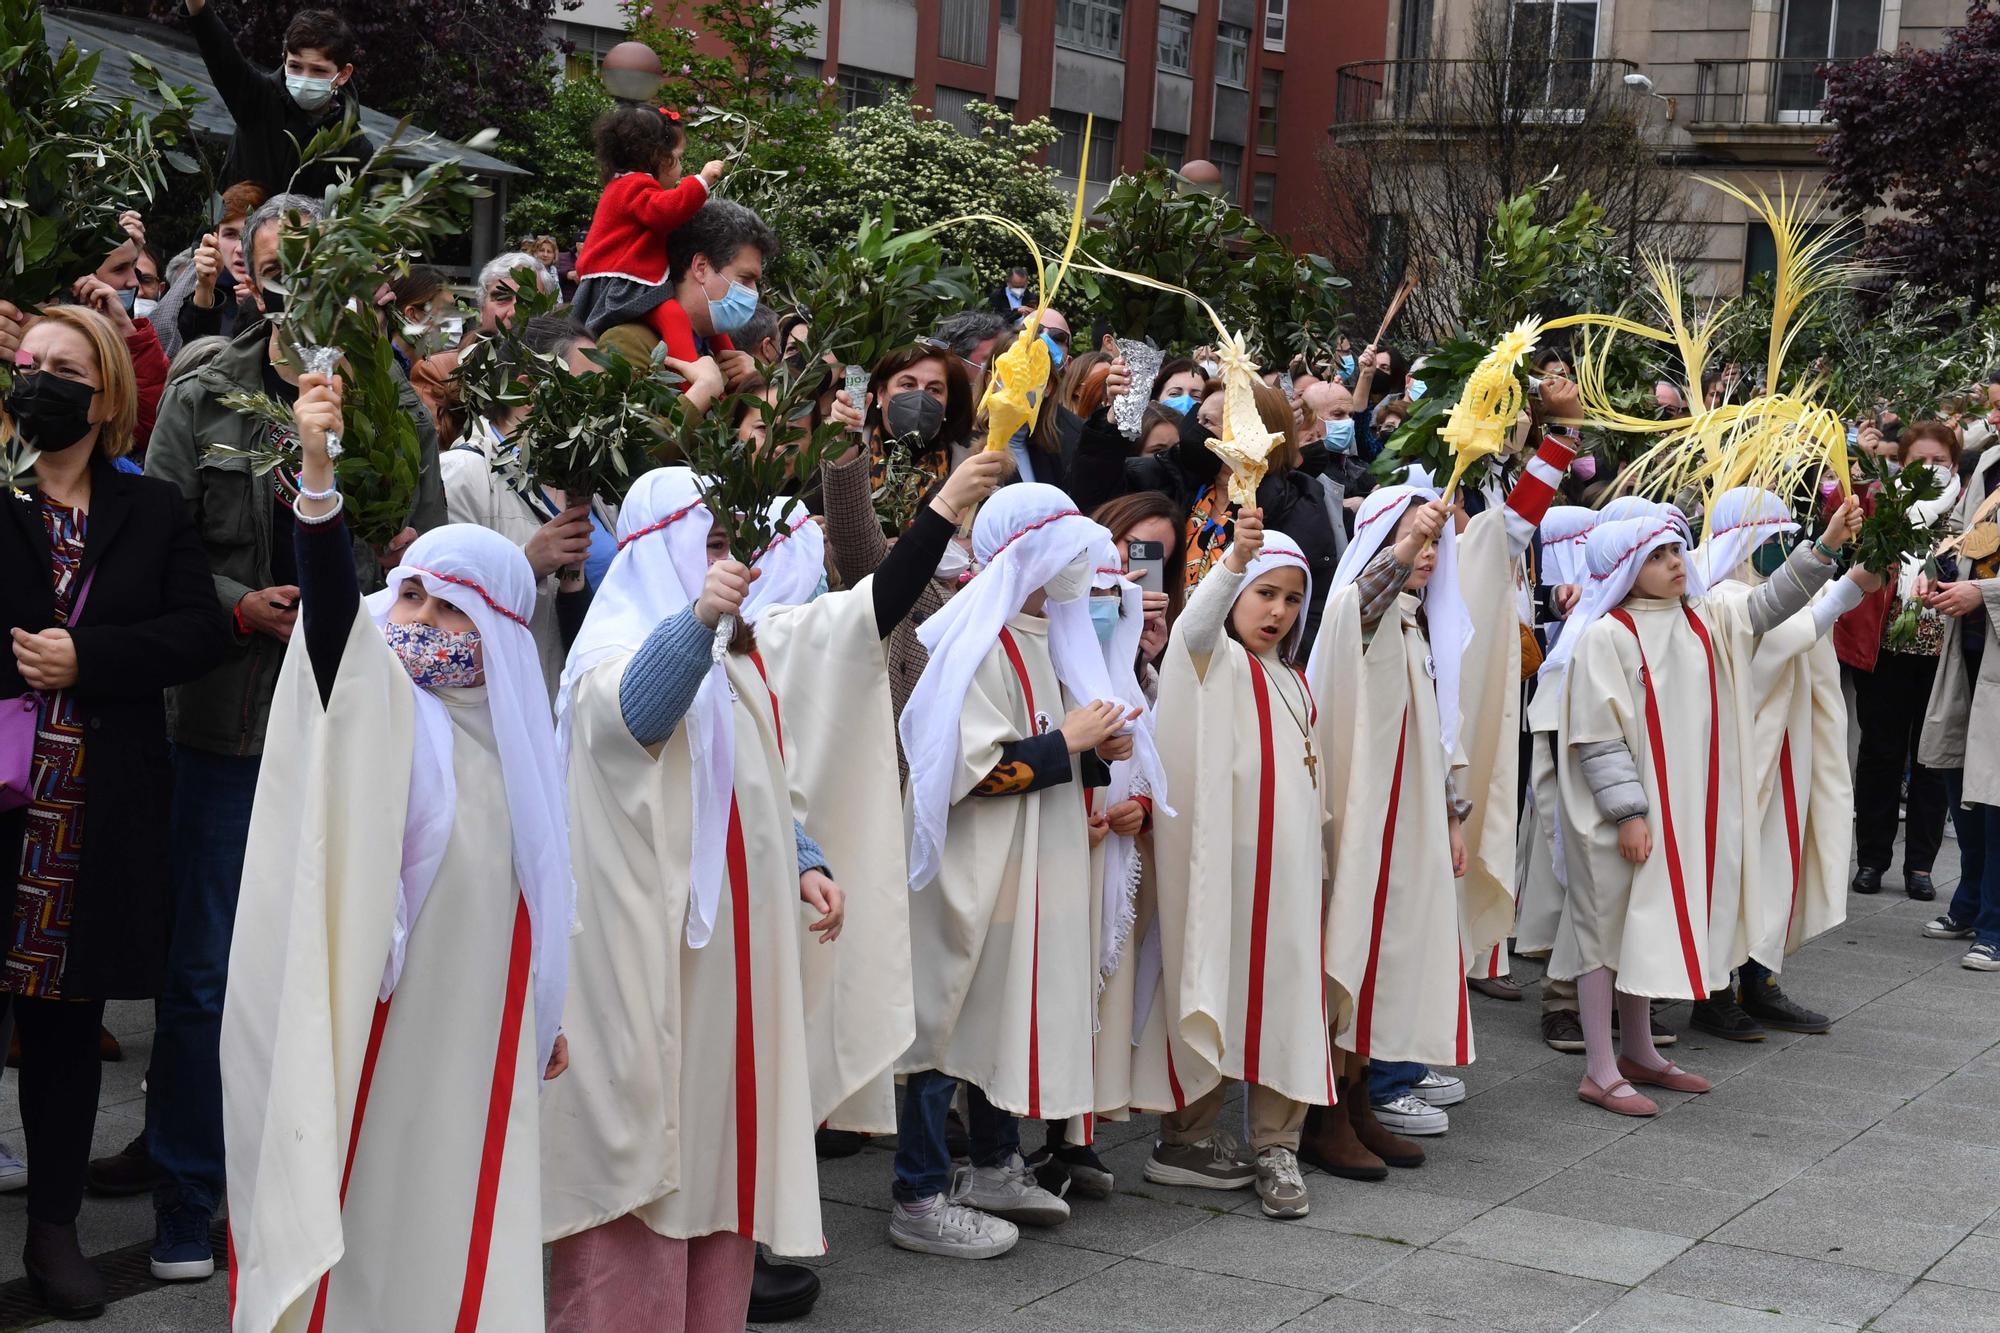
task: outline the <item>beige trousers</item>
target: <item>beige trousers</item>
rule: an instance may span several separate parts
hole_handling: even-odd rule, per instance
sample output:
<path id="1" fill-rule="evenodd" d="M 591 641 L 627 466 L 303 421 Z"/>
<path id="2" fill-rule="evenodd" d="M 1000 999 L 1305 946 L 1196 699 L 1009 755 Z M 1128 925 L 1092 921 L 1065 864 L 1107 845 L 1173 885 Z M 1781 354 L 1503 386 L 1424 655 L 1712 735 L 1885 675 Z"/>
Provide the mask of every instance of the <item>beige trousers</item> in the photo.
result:
<path id="1" fill-rule="evenodd" d="M 1248 1085 L 1247 1096 L 1251 1148 L 1258 1153 L 1273 1145 L 1297 1151 L 1308 1104 L 1291 1100 L 1261 1085 Z M 1160 1135 L 1165 1143 L 1178 1146 L 1195 1143 L 1213 1135 L 1219 1122 L 1225 1094 L 1234 1080 L 1225 1080 L 1181 1111 L 1162 1114 Z"/>

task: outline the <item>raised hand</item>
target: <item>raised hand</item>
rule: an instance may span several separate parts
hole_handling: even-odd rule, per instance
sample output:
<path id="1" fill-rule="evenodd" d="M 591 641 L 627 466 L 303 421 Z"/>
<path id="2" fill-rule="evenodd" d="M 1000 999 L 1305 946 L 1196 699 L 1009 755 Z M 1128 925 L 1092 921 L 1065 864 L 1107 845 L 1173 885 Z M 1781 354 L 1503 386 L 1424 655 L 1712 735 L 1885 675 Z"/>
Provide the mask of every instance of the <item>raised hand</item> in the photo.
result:
<path id="1" fill-rule="evenodd" d="M 739 615 L 750 586 L 761 573 L 733 559 L 725 558 L 710 565 L 706 574 L 702 593 L 695 605 L 696 618 L 705 626 L 714 630 L 722 617 Z"/>
<path id="2" fill-rule="evenodd" d="M 1261 508 L 1252 506 L 1240 509 L 1235 520 L 1232 545 L 1225 554 L 1224 565 L 1233 573 L 1240 575 L 1246 572 L 1249 564 L 1261 553 L 1265 535 Z"/>

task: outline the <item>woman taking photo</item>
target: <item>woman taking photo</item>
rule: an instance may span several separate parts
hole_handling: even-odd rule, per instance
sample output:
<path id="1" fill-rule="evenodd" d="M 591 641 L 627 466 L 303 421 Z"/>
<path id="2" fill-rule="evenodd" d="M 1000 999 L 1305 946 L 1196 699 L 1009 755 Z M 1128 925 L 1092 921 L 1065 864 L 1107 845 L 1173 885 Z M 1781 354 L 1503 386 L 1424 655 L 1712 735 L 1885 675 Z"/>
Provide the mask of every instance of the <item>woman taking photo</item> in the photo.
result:
<path id="1" fill-rule="evenodd" d="M 80 307 L 59 306 L 28 326 L 4 405 L 9 424 L 38 455 L 30 491 L 4 501 L 5 614 L 13 652 L 0 673 L 0 701 L 15 720 L 0 737 L 0 846 L 14 846 L 0 998 L 11 1010 L 22 1046 L 21 1110 L 32 1170 L 24 1267 L 36 1294 L 60 1317 L 92 1317 L 106 1301 L 103 1280 L 79 1248 L 75 1229 L 100 1088 L 98 1031 L 106 1000 L 151 998 L 162 979 L 168 919 L 167 865 L 169 764 L 162 690 L 202 675 L 222 658 L 228 632 L 201 544 L 174 487 L 116 470 L 112 462 L 130 451 L 137 406 L 133 367 L 123 342 L 106 319 Z"/>

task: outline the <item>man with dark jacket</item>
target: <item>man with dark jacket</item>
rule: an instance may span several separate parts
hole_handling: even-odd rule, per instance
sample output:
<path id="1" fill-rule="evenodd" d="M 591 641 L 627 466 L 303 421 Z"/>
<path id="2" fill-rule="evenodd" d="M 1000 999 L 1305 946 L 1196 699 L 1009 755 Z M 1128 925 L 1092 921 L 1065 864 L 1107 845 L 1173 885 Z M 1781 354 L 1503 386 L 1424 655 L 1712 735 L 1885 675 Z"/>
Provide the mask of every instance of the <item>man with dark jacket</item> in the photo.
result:
<path id="1" fill-rule="evenodd" d="M 300 150 L 325 126 L 339 122 L 350 104 L 359 104 L 352 87 L 355 36 L 345 20 L 327 8 L 302 10 L 291 19 L 284 36 L 284 63 L 278 70 L 260 70 L 239 51 L 233 35 L 203 0 L 184 0 L 192 29 L 212 81 L 237 125 L 220 180 L 257 182 L 268 196 L 291 190 L 318 198 L 336 179 L 341 164 L 321 159 L 300 170 Z M 363 163 L 374 153 L 372 142 L 359 133 L 337 156 Z"/>
<path id="2" fill-rule="evenodd" d="M 174 901 L 166 983 L 159 995 L 144 1140 L 93 1166 L 92 1184 L 101 1190 L 144 1181 L 157 1163 L 157 1233 L 151 1271 L 161 1280 L 200 1280 L 214 1272 L 208 1232 L 223 1191 L 223 1146 L 218 1045 L 229 946 L 267 720 L 279 670 L 296 620 L 299 594 L 291 559 L 291 511 L 275 475 L 260 475 L 245 455 L 266 445 L 275 426 L 224 405 L 225 394 L 262 392 L 286 404 L 296 400 L 301 370 L 279 326 L 260 320 L 201 369 L 168 385 L 147 457 L 147 473 L 177 485 L 205 547 L 218 598 L 230 622 L 233 646 L 220 667 L 174 691 L 169 705 L 174 757 L 171 866 Z M 318 216 L 315 200 L 279 194 L 251 214 L 243 235 L 255 302 L 266 316 L 281 310 L 279 229 L 286 218 Z M 401 404 L 416 425 L 421 451 L 418 493 L 396 550 L 446 519 L 436 434 L 430 413 L 404 381 Z M 366 586 L 379 587 L 394 553 L 356 550 Z M 211 452 L 218 444 L 240 452 L 232 456 Z"/>

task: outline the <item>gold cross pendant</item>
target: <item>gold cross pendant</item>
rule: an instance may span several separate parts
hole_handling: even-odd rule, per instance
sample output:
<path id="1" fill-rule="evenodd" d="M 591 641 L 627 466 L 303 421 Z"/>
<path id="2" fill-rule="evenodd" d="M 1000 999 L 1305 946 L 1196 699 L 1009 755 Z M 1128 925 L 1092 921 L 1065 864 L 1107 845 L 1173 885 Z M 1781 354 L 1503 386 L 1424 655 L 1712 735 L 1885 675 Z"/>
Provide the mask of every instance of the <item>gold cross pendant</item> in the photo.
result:
<path id="1" fill-rule="evenodd" d="M 1317 757 L 1313 751 L 1311 740 L 1307 737 L 1305 744 L 1304 764 L 1307 768 L 1312 782 L 1317 791 Z"/>

